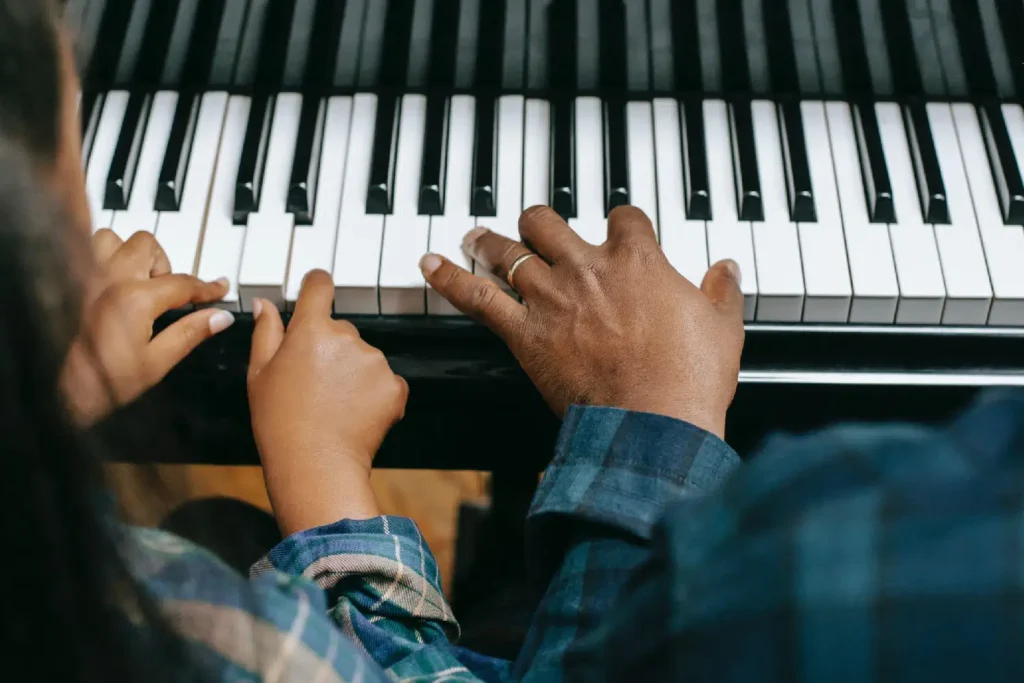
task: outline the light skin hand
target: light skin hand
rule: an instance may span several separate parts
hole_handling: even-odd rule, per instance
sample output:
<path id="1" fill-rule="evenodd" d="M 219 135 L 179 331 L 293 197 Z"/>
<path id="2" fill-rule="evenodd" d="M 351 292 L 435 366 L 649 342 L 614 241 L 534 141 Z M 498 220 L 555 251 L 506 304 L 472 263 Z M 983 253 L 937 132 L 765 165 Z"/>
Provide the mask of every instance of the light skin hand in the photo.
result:
<path id="1" fill-rule="evenodd" d="M 345 519 L 368 519 L 380 514 L 369 480 L 373 460 L 390 428 L 403 417 L 409 390 L 405 380 L 393 373 L 383 353 L 363 341 L 353 324 L 331 318 L 335 286 L 325 271 L 312 271 L 306 278 L 286 332 L 277 309 L 264 299 L 254 302 L 256 321 L 248 377 L 248 389 L 253 431 L 264 469 L 268 491 L 279 526 L 286 535 Z"/>
<path id="2" fill-rule="evenodd" d="M 632 207 L 617 207 L 608 218 L 608 239 L 601 247 L 587 244 L 549 207 L 534 207 L 523 213 L 520 222 L 521 243 L 480 228 L 469 233 L 463 247 L 470 256 L 504 281 L 511 266 L 524 254 L 537 253 L 516 268 L 513 282 L 524 303 L 507 296 L 493 281 L 472 274 L 440 256 L 428 253 L 420 263 L 428 283 L 461 311 L 485 324 L 505 341 L 555 413 L 562 416 L 571 404 L 610 406 L 682 419 L 723 438 L 726 412 L 735 394 L 744 339 L 743 296 L 739 287 L 739 267 L 730 260 L 713 265 L 698 288 L 683 277 L 666 261 L 651 224 L 642 211 Z"/>
<path id="3" fill-rule="evenodd" d="M 190 304 L 203 304 L 220 300 L 228 290 L 227 281 L 205 282 L 190 276 L 171 274 L 167 256 L 151 234 L 138 232 L 125 242 L 110 230 L 100 230 L 92 238 L 93 254 L 97 268 L 86 292 L 82 330 L 69 352 L 62 375 L 62 384 L 71 410 L 81 425 L 88 426 L 135 399 L 154 386 L 201 343 L 230 326 L 235 319 L 229 312 L 211 309 L 197 311 L 184 316 L 153 337 L 153 324 L 163 314 Z"/>

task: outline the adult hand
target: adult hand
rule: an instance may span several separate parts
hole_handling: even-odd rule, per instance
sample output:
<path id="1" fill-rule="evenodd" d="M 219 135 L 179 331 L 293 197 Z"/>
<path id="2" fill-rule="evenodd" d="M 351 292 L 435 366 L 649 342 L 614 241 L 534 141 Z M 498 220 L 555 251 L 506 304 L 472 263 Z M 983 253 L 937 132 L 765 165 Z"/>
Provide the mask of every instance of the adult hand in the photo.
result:
<path id="1" fill-rule="evenodd" d="M 192 276 L 170 274 L 170 265 L 165 253 L 151 234 L 139 231 L 124 243 L 113 231 L 103 229 L 92 237 L 93 254 L 96 264 L 95 276 L 88 284 L 81 332 L 69 352 L 62 378 L 65 394 L 78 421 L 84 425 L 92 424 L 120 406 L 130 402 L 152 387 L 202 342 L 230 326 L 235 319 L 230 312 L 212 309 L 197 311 L 183 317 L 154 337 L 153 324 L 162 314 L 189 304 L 209 303 L 222 298 L 228 289 L 227 281 L 204 282 Z"/>
<path id="2" fill-rule="evenodd" d="M 373 458 L 390 428 L 403 417 L 408 393 L 406 381 L 392 372 L 383 353 L 363 341 L 352 324 L 331 317 L 335 289 L 330 276 L 322 270 L 307 274 L 286 333 L 277 309 L 268 301 L 256 300 L 253 307 L 256 318 L 248 377 L 248 390 L 254 435 L 263 464 L 270 498 L 281 528 L 287 535 L 347 518 L 370 518 L 380 514 L 368 481 Z"/>
<path id="3" fill-rule="evenodd" d="M 709 270 L 699 288 L 682 277 L 669 263 L 660 248 L 650 221 L 641 210 L 631 207 L 616 208 L 608 219 L 608 239 L 601 247 L 587 244 L 549 207 L 534 207 L 523 213 L 518 226 L 525 245 L 479 227 L 467 235 L 463 247 L 472 258 L 503 280 L 518 261 L 512 280 L 524 303 L 516 301 L 490 280 L 472 274 L 439 256 L 428 253 L 420 263 L 428 283 L 458 309 L 489 327 L 506 342 L 550 406 L 560 416 L 573 403 L 618 407 L 678 418 L 723 437 L 726 412 L 735 394 L 744 338 L 743 305 L 738 266 L 732 261 L 719 262 Z M 521 262 L 524 254 L 538 255 Z"/>

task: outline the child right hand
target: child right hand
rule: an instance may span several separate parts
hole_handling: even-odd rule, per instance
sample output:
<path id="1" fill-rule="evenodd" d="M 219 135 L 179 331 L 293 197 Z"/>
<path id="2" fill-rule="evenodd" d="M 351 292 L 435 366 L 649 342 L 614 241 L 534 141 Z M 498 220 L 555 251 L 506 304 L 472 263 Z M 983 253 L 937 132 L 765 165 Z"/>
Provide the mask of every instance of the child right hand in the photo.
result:
<path id="1" fill-rule="evenodd" d="M 306 277 L 287 332 L 275 306 L 260 299 L 254 305 L 256 320 L 248 377 L 248 390 L 254 436 L 263 463 L 269 495 L 279 524 L 287 535 L 347 518 L 370 518 L 380 514 L 368 480 L 372 461 L 389 429 L 403 417 L 409 388 L 405 380 L 393 373 L 383 353 L 363 341 L 353 324 L 331 318 L 334 290 L 332 279 L 325 271 L 313 271 Z"/>

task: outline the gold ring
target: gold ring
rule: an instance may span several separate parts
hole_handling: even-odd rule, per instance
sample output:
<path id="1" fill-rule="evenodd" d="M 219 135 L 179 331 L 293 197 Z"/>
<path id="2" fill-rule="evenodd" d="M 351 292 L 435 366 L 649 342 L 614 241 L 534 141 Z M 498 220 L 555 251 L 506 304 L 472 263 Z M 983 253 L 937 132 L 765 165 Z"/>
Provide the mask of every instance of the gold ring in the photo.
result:
<path id="1" fill-rule="evenodd" d="M 514 274 L 520 265 L 531 258 L 537 255 L 533 253 L 528 253 L 522 255 L 515 260 L 510 267 L 506 279 L 510 289 L 515 290 L 514 281 Z"/>

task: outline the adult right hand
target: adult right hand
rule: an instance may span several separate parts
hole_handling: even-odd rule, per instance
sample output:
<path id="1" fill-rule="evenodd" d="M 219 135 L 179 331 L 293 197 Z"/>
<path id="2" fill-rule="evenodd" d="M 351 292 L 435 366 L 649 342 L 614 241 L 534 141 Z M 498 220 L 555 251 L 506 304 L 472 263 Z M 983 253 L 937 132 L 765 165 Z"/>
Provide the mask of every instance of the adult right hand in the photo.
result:
<path id="1" fill-rule="evenodd" d="M 504 281 L 518 260 L 513 279 L 522 304 L 506 294 L 492 281 L 472 274 L 440 256 L 428 253 L 420 263 L 428 283 L 460 310 L 486 325 L 505 341 L 554 411 L 561 416 L 573 403 L 618 407 L 681 419 L 723 437 L 726 412 L 735 394 L 744 338 L 744 300 L 739 285 L 739 267 L 732 261 L 717 262 L 708 272 L 699 288 L 677 273 L 662 253 L 650 221 L 642 211 L 632 207 L 615 208 L 608 219 L 608 240 L 600 247 L 586 243 L 550 207 L 534 207 L 523 213 L 519 225 L 522 243 L 481 228 L 469 232 L 463 246 L 469 255 Z"/>

